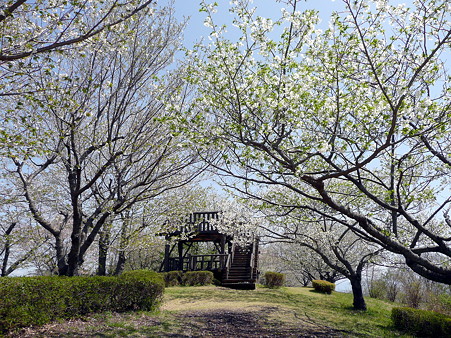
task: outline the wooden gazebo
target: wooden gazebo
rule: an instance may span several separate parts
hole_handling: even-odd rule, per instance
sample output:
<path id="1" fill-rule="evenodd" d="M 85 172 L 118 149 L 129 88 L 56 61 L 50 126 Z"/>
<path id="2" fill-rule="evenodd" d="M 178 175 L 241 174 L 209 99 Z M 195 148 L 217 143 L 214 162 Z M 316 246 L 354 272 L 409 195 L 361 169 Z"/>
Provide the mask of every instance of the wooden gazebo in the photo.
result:
<path id="1" fill-rule="evenodd" d="M 254 289 L 258 274 L 258 238 L 254 237 L 250 238 L 245 245 L 239 245 L 235 244 L 233 235 L 222 233 L 214 226 L 212 221 L 220 220 L 220 213 L 216 211 L 210 212 L 195 212 L 189 215 L 184 223 L 174 231 L 165 233 L 167 243 L 165 247 L 165 256 L 160 271 L 212 271 L 216 279 L 220 281 L 223 286 L 246 289 Z M 198 255 L 192 254 L 191 250 L 195 242 L 213 242 L 216 253 Z"/>

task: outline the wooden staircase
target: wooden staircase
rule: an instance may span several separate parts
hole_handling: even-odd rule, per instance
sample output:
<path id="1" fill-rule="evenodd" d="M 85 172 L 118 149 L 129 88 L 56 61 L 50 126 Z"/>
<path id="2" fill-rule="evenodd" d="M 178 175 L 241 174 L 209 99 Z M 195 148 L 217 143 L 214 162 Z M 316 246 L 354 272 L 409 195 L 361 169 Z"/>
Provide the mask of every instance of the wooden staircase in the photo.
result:
<path id="1" fill-rule="evenodd" d="M 222 286 L 240 289 L 255 289 L 255 284 L 257 280 L 257 276 L 258 272 L 257 268 L 258 254 L 258 242 L 253 243 L 248 245 L 242 246 L 237 245 L 233 247 L 231 258 L 227 268 L 224 272 L 222 280 Z"/>

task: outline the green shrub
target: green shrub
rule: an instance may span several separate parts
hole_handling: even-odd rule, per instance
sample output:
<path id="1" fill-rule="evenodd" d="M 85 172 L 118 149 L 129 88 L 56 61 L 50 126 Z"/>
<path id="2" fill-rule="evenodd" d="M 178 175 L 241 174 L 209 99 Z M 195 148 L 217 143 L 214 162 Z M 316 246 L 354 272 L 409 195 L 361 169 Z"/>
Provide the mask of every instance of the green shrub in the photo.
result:
<path id="1" fill-rule="evenodd" d="M 449 294 L 442 294 L 438 296 L 438 303 L 443 312 L 449 314 L 447 315 L 451 314 L 451 295 Z"/>
<path id="2" fill-rule="evenodd" d="M 285 275 L 281 273 L 274 272 L 268 271 L 269 272 L 265 272 L 265 285 L 269 288 L 278 288 L 284 285 L 285 281 Z"/>
<path id="3" fill-rule="evenodd" d="M 405 331 L 419 337 L 451 337 L 451 317 L 435 312 L 404 307 L 400 308 L 392 308 L 392 319 L 395 327 L 400 330 Z"/>
<path id="4" fill-rule="evenodd" d="M 368 292 L 370 297 L 373 298 L 382 299 L 386 299 L 387 289 L 387 283 L 382 279 L 378 279 L 376 280 L 372 280 L 369 285 L 368 288 Z"/>
<path id="5" fill-rule="evenodd" d="M 312 280 L 312 285 L 315 290 L 315 291 L 323 293 L 331 294 L 335 289 L 335 284 L 322 280 Z"/>
<path id="6" fill-rule="evenodd" d="M 210 271 L 189 271 L 184 273 L 181 271 L 172 271 L 168 272 L 161 273 L 164 279 L 165 285 L 167 287 L 178 286 L 182 285 L 183 286 L 196 286 L 209 285 L 215 282 L 213 273 Z"/>
<path id="7" fill-rule="evenodd" d="M 66 296 L 63 291 L 65 283 L 64 279 L 60 279 L 52 277 L 20 277 L 12 278 L 5 277 L 0 279 L 0 332 L 4 332 L 10 328 L 44 324 L 52 320 L 57 318 L 60 313 L 64 312 L 66 303 Z"/>
<path id="8" fill-rule="evenodd" d="M 209 285 L 213 283 L 214 276 L 212 272 L 210 271 L 188 271 L 183 274 L 183 283 L 181 284 L 188 286 L 198 286 Z"/>
<path id="9" fill-rule="evenodd" d="M 34 325 L 41 325 L 57 319 L 68 319 L 89 313 L 105 311 L 153 310 L 158 306 L 161 300 L 164 288 L 164 283 L 162 277 L 152 271 L 133 271 L 118 277 L 34 277 L 8 277 L 0 278 L 0 333 L 16 328 Z"/>
<path id="10" fill-rule="evenodd" d="M 417 279 L 415 280 L 409 280 L 404 282 L 402 289 L 400 293 L 400 299 L 402 303 L 407 305 L 408 307 L 417 308 L 419 307 L 422 301 L 425 294 L 425 287 L 421 279 Z M 414 277 L 419 278 L 421 277 Z"/>
<path id="11" fill-rule="evenodd" d="M 119 288 L 115 290 L 114 297 L 117 307 L 114 311 L 121 312 L 135 310 L 142 310 L 151 311 L 156 309 L 159 305 L 161 303 L 164 290 L 164 281 L 160 275 L 150 270 L 136 270 L 126 272 L 118 277 L 119 284 Z"/>
<path id="12" fill-rule="evenodd" d="M 164 280 L 166 288 L 167 287 L 178 286 L 183 284 L 183 272 L 181 271 L 169 271 L 171 272 L 167 272 L 163 273 Z"/>

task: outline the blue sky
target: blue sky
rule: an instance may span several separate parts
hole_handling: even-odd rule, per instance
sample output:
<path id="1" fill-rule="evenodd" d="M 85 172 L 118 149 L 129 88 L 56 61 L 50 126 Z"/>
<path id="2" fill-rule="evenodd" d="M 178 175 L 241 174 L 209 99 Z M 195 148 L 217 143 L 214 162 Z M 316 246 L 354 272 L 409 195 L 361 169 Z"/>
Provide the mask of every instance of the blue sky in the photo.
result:
<path id="1" fill-rule="evenodd" d="M 199 12 L 200 4 L 200 0 L 175 0 L 176 17 L 189 17 L 188 25 L 185 31 L 185 47 L 189 48 L 202 37 L 207 37 L 210 31 L 203 25 L 206 14 L 203 12 Z M 315 9 L 319 11 L 322 22 L 320 28 L 327 27 L 328 20 L 333 11 L 339 11 L 343 9 L 343 3 L 339 0 L 308 0 L 298 2 L 298 10 Z M 253 6 L 257 8 L 257 12 L 260 16 L 277 18 L 281 15 L 280 9 L 288 6 L 280 1 L 272 0 L 254 0 Z M 233 16 L 227 11 L 230 6 L 229 0 L 215 0 L 218 4 L 218 11 L 215 18 L 222 24 L 226 24 L 227 26 L 231 26 Z M 208 3 L 213 3 L 213 0 L 207 0 Z"/>

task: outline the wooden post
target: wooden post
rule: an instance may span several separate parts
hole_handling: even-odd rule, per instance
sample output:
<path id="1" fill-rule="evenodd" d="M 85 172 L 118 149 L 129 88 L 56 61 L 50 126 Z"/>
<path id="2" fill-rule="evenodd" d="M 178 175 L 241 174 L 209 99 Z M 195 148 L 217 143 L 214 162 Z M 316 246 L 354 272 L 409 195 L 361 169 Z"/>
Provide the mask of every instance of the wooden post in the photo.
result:
<path id="1" fill-rule="evenodd" d="M 167 272 L 169 271 L 169 262 L 170 250 L 170 246 L 167 242 L 165 246 L 165 250 L 164 267 L 164 271 Z"/>
<path id="2" fill-rule="evenodd" d="M 178 248 L 179 262 L 179 266 L 178 270 L 183 270 L 183 243 L 184 242 L 180 241 L 178 243 Z"/>
<path id="3" fill-rule="evenodd" d="M 225 253 L 226 235 L 223 234 L 220 239 L 220 254 L 225 254 Z M 224 256 L 221 256 L 220 265 L 220 266 L 221 271 L 224 267 L 225 269 L 225 260 Z"/>

